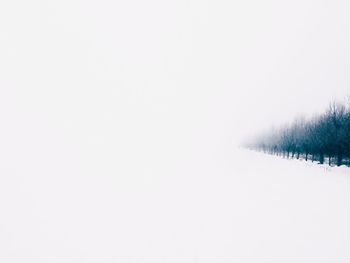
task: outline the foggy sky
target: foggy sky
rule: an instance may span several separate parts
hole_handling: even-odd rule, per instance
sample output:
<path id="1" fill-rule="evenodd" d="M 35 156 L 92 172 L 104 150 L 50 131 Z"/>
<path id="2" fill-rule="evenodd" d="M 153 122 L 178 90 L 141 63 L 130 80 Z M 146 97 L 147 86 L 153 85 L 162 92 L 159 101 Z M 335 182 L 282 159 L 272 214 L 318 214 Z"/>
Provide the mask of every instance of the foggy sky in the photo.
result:
<path id="1" fill-rule="evenodd" d="M 7 128 L 0 130 L 1 137 L 10 139 L 4 145 L 10 149 L 35 149 L 39 152 L 52 151 L 51 145 L 61 154 L 69 153 L 92 154 L 95 158 L 124 158 L 125 162 L 141 161 L 143 155 L 158 156 L 168 153 L 164 160 L 179 158 L 184 150 L 205 151 L 218 144 L 232 144 L 247 135 L 271 125 L 288 121 L 299 113 L 311 113 L 323 110 L 331 99 L 342 98 L 350 93 L 350 50 L 350 1 L 181 1 L 75 1 L 11 1 L 0 2 L 0 102 L 2 125 Z"/>

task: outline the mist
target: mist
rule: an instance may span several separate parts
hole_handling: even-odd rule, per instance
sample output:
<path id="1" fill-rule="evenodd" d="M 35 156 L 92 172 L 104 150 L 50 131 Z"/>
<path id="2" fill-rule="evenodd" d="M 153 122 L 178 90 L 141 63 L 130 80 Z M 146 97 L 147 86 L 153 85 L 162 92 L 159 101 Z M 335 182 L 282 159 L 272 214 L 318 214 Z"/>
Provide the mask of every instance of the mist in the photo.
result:
<path id="1" fill-rule="evenodd" d="M 182 185 L 180 178 L 196 182 L 189 174 L 203 175 L 211 183 L 215 174 L 225 175 L 225 165 L 234 166 L 236 161 L 230 154 L 242 140 L 272 126 L 283 124 L 301 114 L 309 116 L 323 110 L 332 99 L 342 99 L 350 94 L 350 33 L 350 1 L 205 1 L 156 1 L 122 1 L 94 0 L 31 1 L 5 0 L 0 3 L 0 150 L 3 190 L 13 189 L 13 199 L 26 194 L 40 207 L 52 207 L 41 202 L 48 194 L 66 215 L 56 194 L 67 192 L 77 203 L 94 202 L 90 194 L 97 190 L 101 203 L 118 197 L 131 198 L 125 207 L 134 207 L 136 195 L 160 190 L 166 181 L 171 193 L 176 190 L 170 185 Z M 103 223 L 103 217 L 95 216 L 91 225 Z M 40 187 L 39 193 L 30 192 L 31 187 Z M 94 207 L 103 214 L 100 209 L 96 201 Z M 52 212 L 52 218 L 61 218 Z"/>
<path id="2" fill-rule="evenodd" d="M 80 135 L 103 137 L 101 125 L 109 125 L 111 129 L 137 130 L 146 125 L 152 134 L 165 127 L 167 133 L 179 136 L 209 136 L 210 140 L 237 141 L 248 132 L 292 117 L 299 113 L 311 113 L 324 108 L 331 98 L 341 98 L 348 95 L 349 83 L 347 76 L 349 69 L 349 4 L 345 1 L 296 1 L 292 3 L 247 1 L 242 2 L 222 1 L 185 1 L 169 2 L 153 1 L 145 3 L 141 1 L 121 2 L 105 1 L 99 2 L 61 1 L 57 3 L 40 2 L 28 3 L 15 1 L 2 3 L 2 83 L 4 95 L 2 104 L 9 103 L 28 112 L 45 110 L 55 124 L 67 122 L 73 125 L 59 125 L 64 133 L 81 130 Z"/>

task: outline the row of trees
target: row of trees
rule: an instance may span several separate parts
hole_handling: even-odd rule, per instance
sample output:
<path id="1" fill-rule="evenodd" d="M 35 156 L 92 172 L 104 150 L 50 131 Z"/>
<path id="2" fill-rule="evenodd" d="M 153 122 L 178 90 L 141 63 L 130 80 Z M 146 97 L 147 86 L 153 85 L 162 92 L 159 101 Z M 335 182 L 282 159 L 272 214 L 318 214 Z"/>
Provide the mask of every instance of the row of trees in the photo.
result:
<path id="1" fill-rule="evenodd" d="M 326 159 L 329 165 L 335 164 L 339 166 L 344 164 L 349 166 L 350 154 L 350 100 L 347 102 L 332 102 L 324 113 L 308 119 L 302 117 L 298 118 L 293 122 L 278 129 L 272 129 L 266 133 L 262 134 L 246 145 L 248 148 L 261 151 L 272 154 L 280 155 L 289 158 L 303 158 L 306 160 L 319 161 L 322 165 Z"/>

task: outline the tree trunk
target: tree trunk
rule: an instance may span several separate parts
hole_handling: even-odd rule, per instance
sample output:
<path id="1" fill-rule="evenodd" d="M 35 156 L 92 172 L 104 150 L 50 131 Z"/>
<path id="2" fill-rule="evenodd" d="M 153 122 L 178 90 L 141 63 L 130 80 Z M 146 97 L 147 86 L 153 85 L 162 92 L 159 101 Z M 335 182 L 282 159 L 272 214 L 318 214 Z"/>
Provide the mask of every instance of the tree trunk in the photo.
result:
<path id="1" fill-rule="evenodd" d="M 321 153 L 320 154 L 319 160 L 320 164 L 324 164 L 324 155 L 325 154 Z"/>
<path id="2" fill-rule="evenodd" d="M 308 161 L 308 153 L 306 153 L 306 155 L 305 160 Z"/>
<path id="3" fill-rule="evenodd" d="M 297 151 L 297 159 L 299 159 L 300 155 L 299 151 L 298 153 Z"/>
<path id="4" fill-rule="evenodd" d="M 343 157 L 341 153 L 338 153 L 337 160 L 337 166 L 341 166 L 342 164 Z"/>
<path id="5" fill-rule="evenodd" d="M 328 158 L 328 163 L 330 167 L 331 165 L 331 155 L 329 155 Z"/>

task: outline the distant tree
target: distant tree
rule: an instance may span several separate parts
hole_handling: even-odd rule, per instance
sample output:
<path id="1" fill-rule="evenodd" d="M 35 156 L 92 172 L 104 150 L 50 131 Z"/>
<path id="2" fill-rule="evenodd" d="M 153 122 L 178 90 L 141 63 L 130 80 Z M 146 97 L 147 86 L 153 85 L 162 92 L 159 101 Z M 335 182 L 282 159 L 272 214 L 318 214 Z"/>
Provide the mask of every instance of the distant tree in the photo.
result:
<path id="1" fill-rule="evenodd" d="M 304 155 L 307 162 L 310 155 L 313 162 L 317 156 L 319 161 L 322 165 L 328 156 L 328 165 L 332 164 L 333 156 L 336 160 L 336 165 L 341 166 L 346 158 L 349 165 L 350 153 L 350 95 L 346 103 L 332 102 L 324 113 L 313 117 L 310 120 L 303 117 L 296 118 L 292 123 L 277 129 L 272 129 L 268 132 L 260 135 L 253 142 L 249 144 L 249 148 L 259 150 L 270 154 L 281 155 L 288 158 L 299 158 Z"/>

